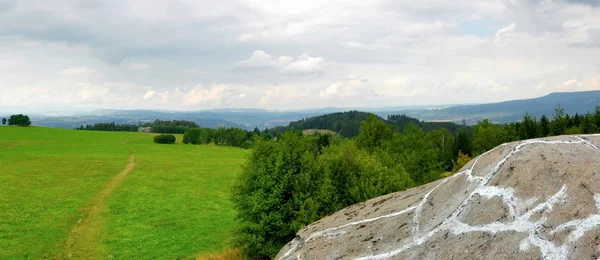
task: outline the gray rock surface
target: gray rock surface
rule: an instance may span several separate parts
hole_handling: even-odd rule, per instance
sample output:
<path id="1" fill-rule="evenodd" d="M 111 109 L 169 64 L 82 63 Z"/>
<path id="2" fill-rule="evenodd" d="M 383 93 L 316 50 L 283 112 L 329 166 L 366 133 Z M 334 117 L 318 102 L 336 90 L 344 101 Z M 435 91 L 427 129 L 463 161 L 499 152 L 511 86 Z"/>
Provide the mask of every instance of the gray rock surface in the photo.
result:
<path id="1" fill-rule="evenodd" d="M 283 248 L 276 259 L 598 259 L 600 255 L 600 135 L 582 135 L 544 138 L 504 144 L 476 158 L 453 176 L 415 188 L 383 196 L 345 208 L 306 227 L 297 233 L 297 237 Z"/>

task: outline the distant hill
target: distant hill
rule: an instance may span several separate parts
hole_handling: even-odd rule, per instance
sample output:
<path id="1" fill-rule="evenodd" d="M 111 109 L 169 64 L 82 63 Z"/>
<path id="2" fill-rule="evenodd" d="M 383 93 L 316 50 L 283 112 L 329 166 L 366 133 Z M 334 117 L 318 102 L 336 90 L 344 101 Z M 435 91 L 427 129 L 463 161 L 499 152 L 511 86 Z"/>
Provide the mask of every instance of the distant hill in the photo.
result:
<path id="1" fill-rule="evenodd" d="M 337 133 L 344 137 L 353 137 L 358 135 L 361 122 L 369 117 L 372 113 L 356 111 L 348 111 L 346 112 L 340 112 L 311 117 L 290 123 L 286 128 L 279 128 L 278 131 L 289 130 L 326 129 Z M 385 119 L 379 117 L 380 121 Z"/>
<path id="2" fill-rule="evenodd" d="M 51 117 L 36 116 L 32 117 L 32 124 L 37 125 L 58 128 L 68 128 L 70 129 L 79 127 L 82 125 L 101 123 L 109 123 L 113 122 L 116 124 L 134 124 L 152 122 L 157 119 L 164 120 L 188 120 L 196 122 L 199 125 L 203 127 L 213 128 L 217 128 L 221 126 L 228 127 L 236 127 L 244 129 L 248 127 L 232 122 L 218 119 L 206 118 L 202 119 L 194 118 L 174 114 L 172 115 L 157 115 L 149 116 L 129 115 L 125 115 L 75 116 Z"/>
<path id="3" fill-rule="evenodd" d="M 140 122 L 144 123 L 153 121 L 157 119 L 164 120 L 187 120 L 195 122 L 202 127 L 217 128 L 221 126 L 228 127 L 235 127 L 250 130 L 256 127 L 260 129 L 269 128 L 286 125 L 290 122 L 304 118 L 329 113 L 335 109 L 310 110 L 300 111 L 272 111 L 256 109 L 220 109 L 218 110 L 196 111 L 165 111 L 143 110 L 99 110 L 87 112 L 69 116 L 45 116 L 37 115 L 31 117 L 33 125 L 37 125 L 61 128 L 75 128 L 81 125 L 92 124 L 104 122 L 114 122 L 117 124 L 136 124 Z"/>
<path id="4" fill-rule="evenodd" d="M 259 109 L 221 109 L 198 111 L 166 111 L 144 110 L 97 110 L 69 116 L 65 116 L 59 113 L 54 116 L 44 116 L 29 114 L 33 124 L 61 128 L 75 128 L 81 125 L 105 122 L 125 123 L 150 122 L 156 119 L 167 120 L 186 120 L 193 121 L 203 127 L 216 128 L 220 126 L 231 127 L 237 127 L 249 130 L 256 128 L 262 129 L 280 126 L 287 126 L 291 122 L 331 113 L 335 114 L 350 110 L 362 110 L 364 114 L 355 114 L 359 119 L 371 112 L 379 116 L 383 119 L 391 115 L 405 115 L 424 121 L 434 121 L 457 122 L 460 126 L 464 119 L 466 124 L 474 124 L 484 119 L 499 123 L 519 121 L 526 112 L 538 118 L 543 114 L 551 117 L 558 104 L 562 105 L 567 113 L 572 114 L 578 113 L 582 114 L 592 110 L 600 99 L 600 91 L 586 91 L 584 92 L 554 93 L 538 98 L 508 101 L 496 103 L 472 105 L 458 105 L 445 108 L 438 106 L 398 106 L 386 108 L 357 108 L 347 109 L 330 107 L 321 109 L 313 109 L 286 111 L 274 111 Z M 328 129 L 338 132 L 342 130 L 342 125 L 331 125 Z M 423 129 L 429 129 L 430 126 L 423 125 Z M 348 124 L 345 129 L 352 128 Z M 6 117 L 10 115 L 0 115 Z"/>
<path id="5" fill-rule="evenodd" d="M 337 133 L 344 137 L 354 137 L 358 135 L 360 128 L 361 122 L 374 113 L 355 111 L 347 111 L 311 117 L 292 122 L 286 127 L 276 127 L 270 131 L 274 134 L 280 134 L 287 130 L 298 130 L 303 131 L 318 129 L 322 131 L 327 130 Z M 437 129 L 445 128 L 452 133 L 456 133 L 462 130 L 470 131 L 469 127 L 457 124 L 453 122 L 425 122 L 402 114 L 400 115 L 390 115 L 385 119 L 376 115 L 378 119 L 387 123 L 397 130 L 402 131 L 406 125 L 411 123 L 415 124 L 426 132 Z"/>
<path id="6" fill-rule="evenodd" d="M 447 120 L 456 122 L 460 122 L 464 119 L 470 124 L 474 124 L 484 119 L 488 119 L 494 122 L 502 123 L 518 121 L 522 119 L 525 113 L 527 113 L 538 118 L 544 114 L 550 117 L 554 114 L 554 110 L 559 104 L 564 108 L 566 113 L 573 114 L 577 113 L 582 114 L 593 110 L 600 100 L 600 91 L 585 91 L 583 92 L 575 92 L 553 93 L 542 97 L 530 99 L 516 100 L 494 103 L 474 105 L 465 105 L 455 106 L 443 109 L 431 110 L 414 110 L 402 111 L 402 113 L 427 121 L 436 120 Z M 392 112 L 376 113 L 382 116 L 399 112 L 397 110 Z"/>

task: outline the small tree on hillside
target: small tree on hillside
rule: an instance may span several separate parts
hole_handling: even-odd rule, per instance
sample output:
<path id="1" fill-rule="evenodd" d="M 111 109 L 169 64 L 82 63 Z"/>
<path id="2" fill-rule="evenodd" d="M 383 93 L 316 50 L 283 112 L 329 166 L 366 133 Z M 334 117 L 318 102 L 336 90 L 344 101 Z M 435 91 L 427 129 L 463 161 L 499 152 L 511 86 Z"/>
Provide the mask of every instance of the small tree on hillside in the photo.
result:
<path id="1" fill-rule="evenodd" d="M 7 121 L 7 119 L 6 118 L 2 118 L 2 125 L 6 125 Z"/>

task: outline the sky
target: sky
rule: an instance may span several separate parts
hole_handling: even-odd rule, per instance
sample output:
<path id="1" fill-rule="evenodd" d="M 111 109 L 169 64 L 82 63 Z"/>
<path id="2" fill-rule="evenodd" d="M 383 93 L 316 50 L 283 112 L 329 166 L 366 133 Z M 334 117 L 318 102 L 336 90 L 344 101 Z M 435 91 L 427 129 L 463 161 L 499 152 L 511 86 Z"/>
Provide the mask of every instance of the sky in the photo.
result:
<path id="1" fill-rule="evenodd" d="M 111 109 L 199 110 L 221 108 L 259 108 L 279 110 L 332 107 L 375 107 L 492 102 L 541 96 L 553 92 L 600 90 L 600 0 L 419 0 L 302 0 L 245 0 L 193 1 L 101 0 L 0 0 L 0 109 L 18 109 L 41 111 Z"/>

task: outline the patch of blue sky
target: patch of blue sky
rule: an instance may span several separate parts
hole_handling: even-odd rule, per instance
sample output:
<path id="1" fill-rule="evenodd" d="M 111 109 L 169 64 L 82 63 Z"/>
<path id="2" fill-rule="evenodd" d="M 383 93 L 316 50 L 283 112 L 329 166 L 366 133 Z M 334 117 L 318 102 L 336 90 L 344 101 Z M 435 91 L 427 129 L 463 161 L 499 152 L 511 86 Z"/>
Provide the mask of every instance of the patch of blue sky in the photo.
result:
<path id="1" fill-rule="evenodd" d="M 463 22 L 455 29 L 456 33 L 463 34 L 473 35 L 477 36 L 484 37 L 490 36 L 495 34 L 497 30 L 501 28 L 504 22 L 489 18 L 482 18 L 475 20 L 470 20 Z"/>

